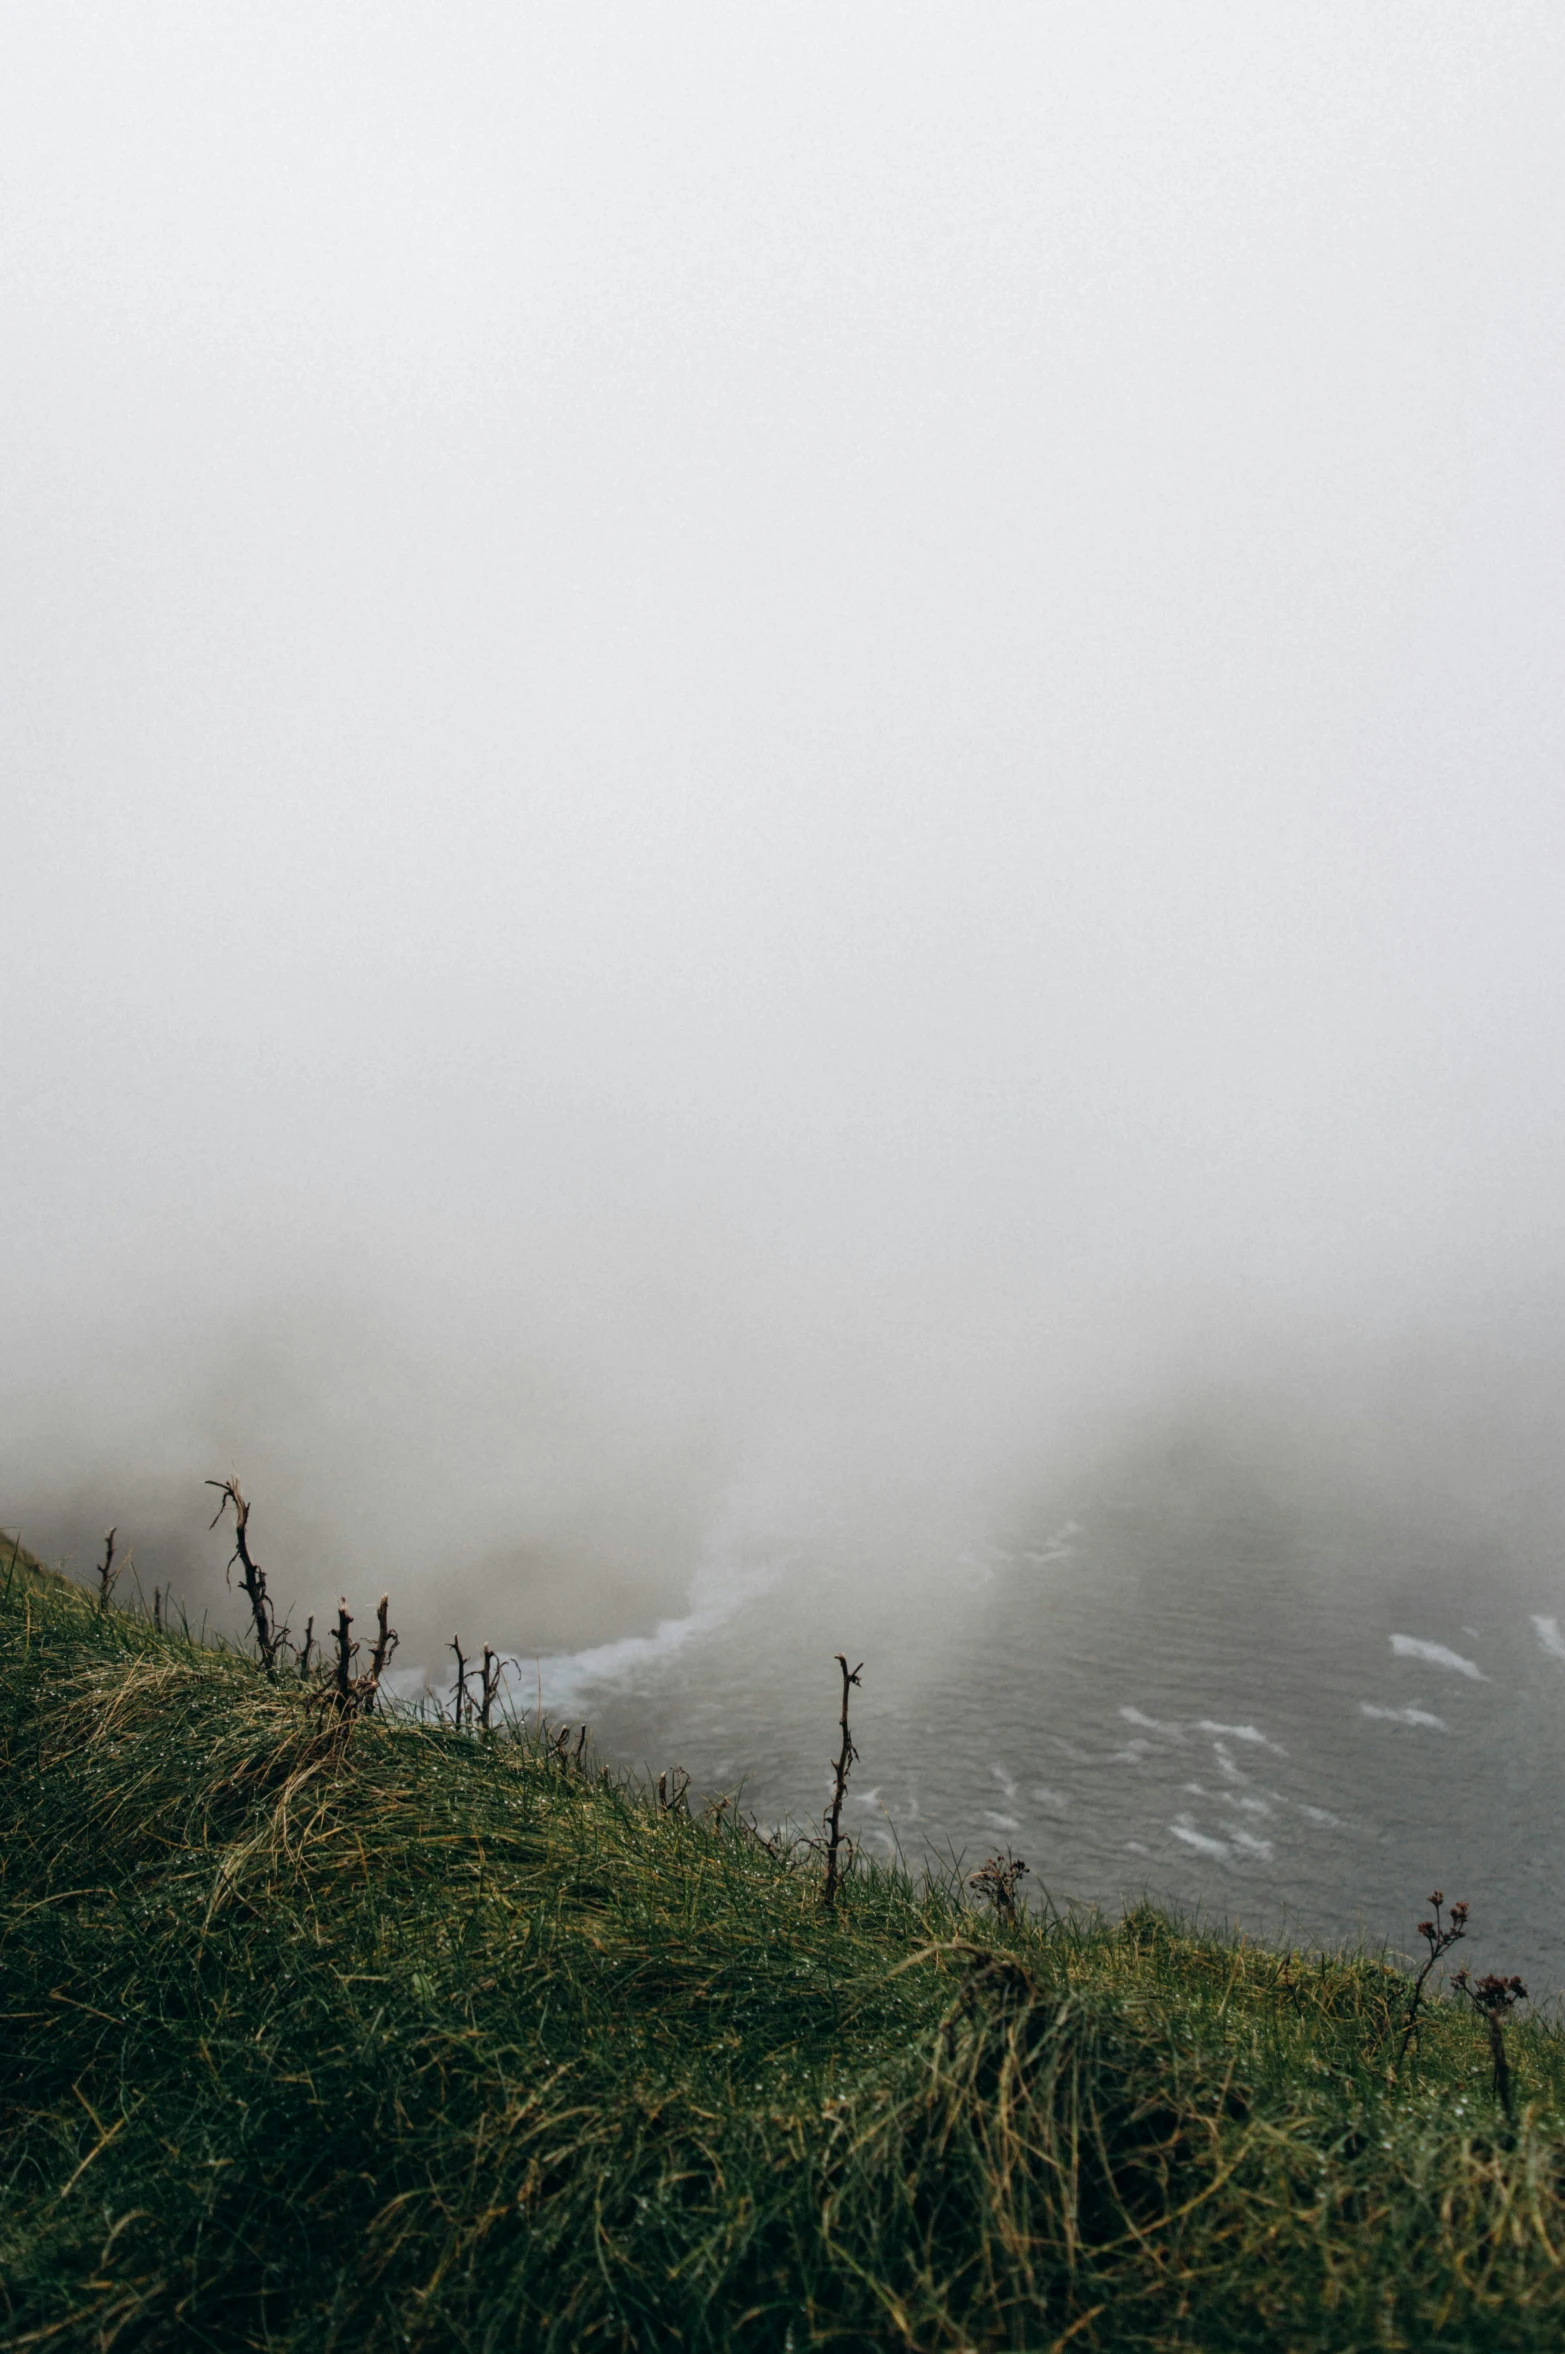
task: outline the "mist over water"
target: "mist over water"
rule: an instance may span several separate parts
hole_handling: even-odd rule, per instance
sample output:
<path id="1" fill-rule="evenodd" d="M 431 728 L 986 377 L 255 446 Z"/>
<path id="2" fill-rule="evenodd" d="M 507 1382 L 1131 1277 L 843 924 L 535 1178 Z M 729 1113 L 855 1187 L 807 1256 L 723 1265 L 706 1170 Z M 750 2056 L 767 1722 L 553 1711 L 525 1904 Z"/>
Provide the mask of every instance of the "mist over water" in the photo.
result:
<path id="1" fill-rule="evenodd" d="M 5 922 L 0 1521 L 84 1572 L 113 1520 L 142 1580 L 233 1626 L 203 1480 L 240 1471 L 272 1578 L 299 1613 L 391 1589 L 406 1663 L 436 1672 L 452 1630 L 511 1649 L 618 1754 L 737 1781 L 777 1814 L 814 1808 L 833 1651 L 873 1652 L 863 1749 L 888 1836 L 1016 1840 L 1071 1893 L 1111 1901 L 1136 1883 L 1325 1933 L 1394 1927 L 1453 1849 L 1527 1968 L 1559 1944 L 1545 1866 L 1564 1615 L 1560 693 L 1565 36 L 1546 11 L 1490 9 L 781 10 L 354 12 L 17 9 L 0 35 Z"/>

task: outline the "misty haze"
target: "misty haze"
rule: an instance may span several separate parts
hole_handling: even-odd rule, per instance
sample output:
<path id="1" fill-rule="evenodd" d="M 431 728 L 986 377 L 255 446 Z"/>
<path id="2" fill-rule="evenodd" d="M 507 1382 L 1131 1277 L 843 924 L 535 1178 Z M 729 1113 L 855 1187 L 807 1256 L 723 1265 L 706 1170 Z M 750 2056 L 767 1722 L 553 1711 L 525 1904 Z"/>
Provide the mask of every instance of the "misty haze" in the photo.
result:
<path id="1" fill-rule="evenodd" d="M 1136 1896 L 1321 1939 L 1407 1937 L 1430 1884 L 1470 1895 L 1494 1961 L 1565 1986 L 1565 1102 L 1561 621 L 1565 621 L 1565 31 L 1547 11 L 1488 8 L 351 10 L 15 7 L 1 36 L 5 916 L 2 1525 L 87 1578 L 112 1522 L 142 1591 L 241 1637 L 208 1479 L 242 1478 L 257 1550 L 294 1621 L 391 1592 L 405 1695 L 448 1688 L 451 1636 L 507 1654 L 512 1705 L 593 1724 L 602 1754 L 806 1823 L 825 1802 L 839 1650 L 866 1661 L 848 1827 L 868 1850 L 978 1858 L 1009 1842 L 1059 1903 Z"/>

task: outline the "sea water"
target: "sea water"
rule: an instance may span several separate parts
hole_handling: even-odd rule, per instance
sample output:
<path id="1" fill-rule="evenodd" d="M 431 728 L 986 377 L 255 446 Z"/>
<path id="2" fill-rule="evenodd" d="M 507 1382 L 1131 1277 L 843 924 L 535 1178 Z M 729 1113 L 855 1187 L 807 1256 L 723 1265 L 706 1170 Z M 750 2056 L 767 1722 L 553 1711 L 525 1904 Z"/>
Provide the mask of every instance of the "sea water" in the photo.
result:
<path id="1" fill-rule="evenodd" d="M 923 1589 L 889 1593 L 844 1557 L 708 1576 L 689 1613 L 640 1638 L 519 1669 L 517 1698 L 559 1719 L 590 1719 L 600 1754 L 651 1773 L 680 1765 L 702 1797 L 736 1789 L 761 1823 L 818 1828 L 837 1739 L 838 1649 L 865 1663 L 851 1718 L 859 1752 L 843 1821 L 864 1851 L 966 1871 L 1006 1847 L 1026 1860 L 1033 1900 L 1116 1908 L 1145 1894 L 1188 1915 L 1302 1942 L 1411 1948 L 1435 1888 L 1473 1907 L 1466 1957 L 1478 1968 L 1521 1973 L 1541 1998 L 1565 1986 L 1565 1885 L 1558 1852 L 1565 1796 L 1565 1574 L 1551 1545 L 1474 1522 L 1273 1484 L 1220 1461 L 1185 1461 L 1097 1479 L 1038 1518 L 972 1538 Z"/>

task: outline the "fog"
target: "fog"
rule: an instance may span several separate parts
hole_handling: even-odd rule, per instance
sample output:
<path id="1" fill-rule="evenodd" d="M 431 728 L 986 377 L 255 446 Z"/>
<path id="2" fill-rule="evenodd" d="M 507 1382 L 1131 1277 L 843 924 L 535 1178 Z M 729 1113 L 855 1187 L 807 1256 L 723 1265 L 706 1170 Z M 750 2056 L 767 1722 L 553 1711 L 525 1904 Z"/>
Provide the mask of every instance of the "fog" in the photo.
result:
<path id="1" fill-rule="evenodd" d="M 1242 1398 L 1407 1485 L 1552 1497 L 1565 1282 L 1560 628 L 1565 616 L 1565 30 L 1549 8 L 1411 6 L 83 8 L 10 7 L 0 39 L 4 953 L 0 1521 L 82 1568 L 111 1520 L 152 1577 L 224 1607 L 201 1481 L 240 1472 L 273 1576 L 310 1606 L 391 1585 L 412 1656 L 464 1623 L 530 1653 L 644 1632 L 726 1566 L 829 1552 L 850 1589 L 931 1600 L 966 1538 L 1147 1422 Z"/>

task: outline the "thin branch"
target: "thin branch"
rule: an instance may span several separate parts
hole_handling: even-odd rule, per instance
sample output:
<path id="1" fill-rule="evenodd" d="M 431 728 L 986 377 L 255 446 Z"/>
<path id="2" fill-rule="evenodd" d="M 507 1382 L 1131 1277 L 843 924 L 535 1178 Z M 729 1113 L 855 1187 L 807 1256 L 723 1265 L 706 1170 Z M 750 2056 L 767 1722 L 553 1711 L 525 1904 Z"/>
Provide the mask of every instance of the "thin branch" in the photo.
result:
<path id="1" fill-rule="evenodd" d="M 968 1885 L 1002 1919 L 1014 1922 L 1017 1912 L 1017 1899 L 1020 1880 L 1029 1873 L 1029 1866 L 1008 1847 L 1002 1853 L 991 1857 L 974 1873 L 969 1876 Z"/>
<path id="2" fill-rule="evenodd" d="M 399 1641 L 397 1632 L 388 1625 L 389 1596 L 383 1594 L 377 1607 L 376 1633 L 367 1668 L 361 1673 L 354 1673 L 361 1646 L 350 1637 L 353 1620 L 344 1597 L 340 1599 L 334 1638 L 335 1660 L 324 1681 L 317 1687 L 313 1705 L 334 1711 L 345 1734 L 354 1719 L 373 1712 L 382 1674 Z M 307 1673 L 313 1630 L 313 1617 L 307 1622 L 305 1645 L 299 1656 L 301 1678 Z"/>
<path id="3" fill-rule="evenodd" d="M 486 1731 L 490 1730 L 493 1705 L 499 1694 L 504 1663 L 486 1642 L 483 1649 L 481 1676 L 482 1690 L 479 1718 L 480 1729 Z"/>
<path id="4" fill-rule="evenodd" d="M 1415 1980 L 1395 2064 L 1399 2067 L 1417 2030 L 1418 2016 L 1426 1982 L 1437 1963 L 1453 1945 L 1465 1936 L 1469 1914 L 1468 1904 L 1459 1901 L 1452 1904 L 1448 1922 L 1442 1918 L 1443 1891 L 1436 1889 L 1430 1899 L 1433 1917 L 1418 1924 L 1418 1932 L 1430 1947 L 1428 1957 Z"/>
<path id="5" fill-rule="evenodd" d="M 346 1716 L 352 1708 L 352 1661 L 358 1646 L 350 1642 L 350 1630 L 353 1622 L 344 1597 L 340 1599 L 336 1632 L 336 1664 L 333 1684 L 329 1687 L 334 1693 L 340 1714 Z"/>
<path id="6" fill-rule="evenodd" d="M 849 1720 L 849 1697 L 851 1688 L 860 1685 L 863 1661 L 850 1671 L 844 1654 L 836 1654 L 842 1675 L 841 1745 L 834 1767 L 833 1797 L 826 1817 L 827 1839 L 827 1869 L 822 1901 L 826 1910 L 834 1912 L 841 1879 L 839 1860 L 841 1845 L 841 1814 L 849 1773 L 859 1754 L 852 1741 Z"/>
<path id="7" fill-rule="evenodd" d="M 1519 1976 L 1488 1975 L 1474 1983 L 1467 1968 L 1462 1969 L 1453 1981 L 1454 1988 L 1472 2002 L 1484 2019 L 1490 2048 L 1493 2091 L 1509 2123 L 1514 2124 L 1514 2095 L 1504 2035 L 1504 2024 L 1517 2004 L 1528 1999 L 1527 1989 Z"/>
<path id="8" fill-rule="evenodd" d="M 208 1480 L 205 1484 L 220 1491 L 220 1504 L 211 1525 L 214 1529 L 231 1503 L 235 1514 L 235 1550 L 227 1566 L 230 1573 L 236 1559 L 241 1567 L 243 1587 L 251 1608 L 254 1631 L 266 1675 L 275 1677 L 277 1656 L 287 1639 L 287 1627 L 278 1628 L 264 1573 L 249 1552 L 247 1531 L 250 1507 L 241 1490 L 236 1476 L 223 1481 Z"/>
<path id="9" fill-rule="evenodd" d="M 113 1588 L 119 1574 L 113 1568 L 117 1528 L 112 1526 L 105 1536 L 105 1555 L 102 1564 L 98 1566 L 100 1608 L 106 1610 L 110 1607 Z"/>
<path id="10" fill-rule="evenodd" d="M 399 1642 L 398 1632 L 388 1627 L 389 1595 L 383 1594 L 377 1606 L 377 1632 L 367 1676 L 359 1680 L 360 1688 L 357 1696 L 361 1707 L 366 1713 L 373 1709 L 383 1673 Z"/>

